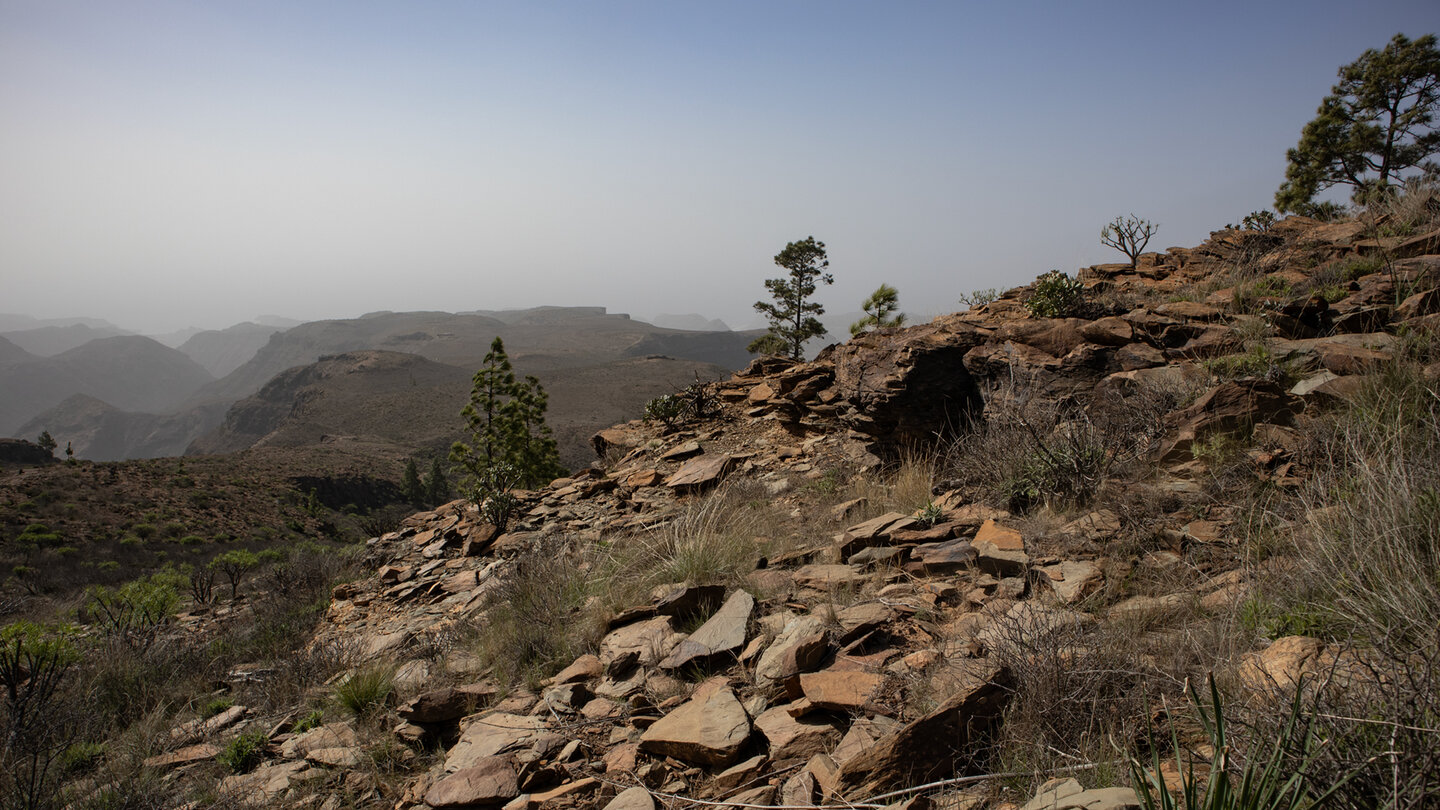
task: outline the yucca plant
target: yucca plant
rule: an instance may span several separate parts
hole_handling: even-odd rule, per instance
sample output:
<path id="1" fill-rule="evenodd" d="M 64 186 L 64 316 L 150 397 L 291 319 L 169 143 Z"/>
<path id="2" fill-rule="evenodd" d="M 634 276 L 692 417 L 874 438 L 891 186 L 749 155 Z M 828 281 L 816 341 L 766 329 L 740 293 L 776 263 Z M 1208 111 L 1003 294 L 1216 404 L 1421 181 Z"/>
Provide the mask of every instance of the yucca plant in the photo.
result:
<path id="1" fill-rule="evenodd" d="M 1160 747 L 1152 745 L 1151 766 L 1148 770 L 1137 757 L 1130 758 L 1131 781 L 1137 796 L 1147 810 L 1277 810 L 1298 810 L 1323 807 L 1351 776 L 1345 777 L 1317 793 L 1307 782 L 1307 771 L 1314 757 L 1316 742 L 1310 722 L 1303 717 L 1302 701 L 1303 689 L 1298 683 L 1290 711 L 1276 738 L 1270 745 L 1268 756 L 1252 756 L 1236 774 L 1231 773 L 1231 746 L 1224 719 L 1222 700 L 1212 674 L 1209 679 L 1210 711 L 1204 705 L 1192 683 L 1188 690 L 1202 726 L 1215 753 L 1205 785 L 1196 775 L 1193 761 L 1186 767 L 1182 766 L 1182 752 L 1174 722 L 1171 732 L 1177 767 L 1182 767 L 1181 803 L 1168 791 L 1160 774 Z M 1297 766 L 1293 755 L 1298 752 L 1300 760 Z"/>

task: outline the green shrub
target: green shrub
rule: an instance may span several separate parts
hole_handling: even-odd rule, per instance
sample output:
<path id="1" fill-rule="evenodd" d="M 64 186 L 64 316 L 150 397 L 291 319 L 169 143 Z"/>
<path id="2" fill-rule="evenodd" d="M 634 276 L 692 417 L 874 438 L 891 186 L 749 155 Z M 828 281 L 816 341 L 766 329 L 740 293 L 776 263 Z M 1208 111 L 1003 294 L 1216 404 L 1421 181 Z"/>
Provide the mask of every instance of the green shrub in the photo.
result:
<path id="1" fill-rule="evenodd" d="M 77 774 L 93 770 L 104 758 L 106 751 L 105 743 L 98 742 L 80 742 L 67 747 L 61 756 L 60 764 L 62 772 L 69 774 Z"/>
<path id="2" fill-rule="evenodd" d="M 164 626 L 168 624 L 178 607 L 179 595 L 174 576 L 166 572 L 159 572 L 147 578 L 137 579 L 113 589 L 102 586 L 94 586 L 87 590 L 86 612 L 91 620 L 107 637 L 121 641 L 131 647 L 144 648 L 151 644 Z"/>
<path id="3" fill-rule="evenodd" d="M 373 666 L 355 672 L 348 678 L 336 687 L 335 696 L 340 705 L 359 718 L 367 717 L 387 705 L 394 689 L 394 670 L 387 667 Z"/>
<path id="4" fill-rule="evenodd" d="M 686 410 L 684 401 L 678 396 L 671 394 L 666 394 L 651 400 L 645 405 L 644 418 L 648 421 L 659 422 L 668 428 L 676 425 L 684 419 Z"/>
<path id="5" fill-rule="evenodd" d="M 207 719 L 216 716 L 229 709 L 234 705 L 234 701 L 227 697 L 221 697 L 210 700 L 202 708 L 200 714 L 201 719 Z"/>
<path id="6" fill-rule="evenodd" d="M 1083 286 L 1079 280 L 1057 270 L 1053 270 L 1038 277 L 1025 302 L 1025 307 L 1033 316 L 1055 318 L 1068 317 L 1076 313 L 1083 301 L 1084 293 Z"/>
<path id="7" fill-rule="evenodd" d="M 268 743 L 268 737 L 264 731 L 258 728 L 246 731 L 228 743 L 216 757 L 217 762 L 231 772 L 236 774 L 247 773 L 253 770 L 263 761 L 266 747 Z"/>
<path id="8" fill-rule="evenodd" d="M 1195 712 L 1216 756 L 1203 787 L 1192 765 L 1184 769 L 1185 755 L 1172 720 L 1172 743 L 1177 766 L 1181 767 L 1183 805 L 1175 800 L 1161 777 L 1161 744 L 1151 744 L 1151 769 L 1147 769 L 1138 759 L 1130 758 L 1131 783 L 1145 810 L 1275 810 L 1299 810 L 1323 806 L 1348 781 L 1348 777 L 1314 788 L 1307 772 L 1322 744 L 1302 711 L 1302 690 L 1296 689 L 1289 716 L 1274 739 L 1260 743 L 1234 775 L 1230 758 L 1235 750 L 1224 716 L 1221 696 L 1212 676 L 1209 680 L 1210 692 L 1209 711 L 1191 683 L 1190 694 Z"/>
<path id="9" fill-rule="evenodd" d="M 314 709 L 294 723 L 291 730 L 295 734 L 300 734 L 318 727 L 323 723 L 323 711 L 319 709 Z"/>
<path id="10" fill-rule="evenodd" d="M 944 510 L 932 501 L 926 504 L 915 516 L 915 520 L 921 525 L 927 528 L 933 527 L 939 523 L 944 517 Z"/>

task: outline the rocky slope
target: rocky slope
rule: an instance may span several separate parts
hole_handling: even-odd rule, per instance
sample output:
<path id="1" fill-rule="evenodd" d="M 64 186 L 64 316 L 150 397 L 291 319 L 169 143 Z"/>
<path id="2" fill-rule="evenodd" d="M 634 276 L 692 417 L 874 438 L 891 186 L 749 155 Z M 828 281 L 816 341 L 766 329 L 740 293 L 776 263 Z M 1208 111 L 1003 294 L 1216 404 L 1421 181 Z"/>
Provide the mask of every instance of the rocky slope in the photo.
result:
<path id="1" fill-rule="evenodd" d="M 368 544 L 369 577 L 337 587 L 312 647 L 348 650 L 352 666 L 393 666 L 402 701 L 381 734 L 433 755 L 396 783 L 365 776 L 365 724 L 343 719 L 295 732 L 296 716 L 236 709 L 175 736 L 174 750 L 151 761 L 172 780 L 195 773 L 243 728 L 263 730 L 270 744 L 258 769 L 221 780 L 217 792 L 265 806 L 340 806 L 340 800 L 395 807 L 650 808 L 708 801 L 720 806 L 995 806 L 1120 808 L 1138 806 L 1131 790 L 1056 780 L 1034 793 L 1002 789 L 996 747 L 1038 671 L 1098 671 L 1121 691 L 1139 692 L 1134 669 L 1162 678 L 1221 668 L 1258 691 L 1338 659 L 1315 640 L 1233 638 L 1234 658 L 1183 664 L 1174 648 L 1180 628 L 1213 626 L 1252 592 L 1266 568 L 1242 565 L 1243 513 L 1213 496 L 1225 475 L 1284 489 L 1305 479 L 1296 423 L 1345 399 L 1398 351 L 1402 336 L 1440 331 L 1440 232 L 1377 241 L 1358 222 L 1331 226 L 1292 217 L 1266 232 L 1220 231 L 1201 246 L 1083 270 L 1084 301 L 1071 318 L 1033 318 L 1023 304 L 1040 291 L 1019 288 L 990 304 L 914 327 L 873 331 L 803 364 L 767 358 L 713 388 L 710 408 L 676 428 L 631 421 L 595 434 L 596 465 L 524 498 L 523 514 L 502 533 L 462 501 L 416 516 Z M 1013 487 L 1000 498 L 982 496 L 974 475 L 927 481 L 929 503 L 893 510 L 861 496 L 837 502 L 838 481 L 862 481 L 910 453 L 1003 424 L 1050 456 L 1086 426 L 1121 425 L 1094 453 L 1117 463 L 1122 446 L 1134 451 L 1130 479 L 1081 479 L 1075 503 L 1104 504 L 1053 512 L 1032 508 L 1052 494 Z M 552 677 L 511 684 L 499 657 L 477 657 L 464 640 L 494 632 L 538 569 L 556 591 L 573 575 L 621 601 L 607 610 L 602 597 L 566 609 L 561 624 L 603 620 L 589 642 Z M 609 564 L 666 550 L 673 556 L 733 524 L 743 566 L 730 574 L 702 564 L 696 576 L 655 584 L 644 569 Z M 1127 667 L 1102 668 L 1096 643 L 1118 637 Z M 1151 729 L 1148 709 L 1115 697 L 1137 715 L 1131 733 Z M 1222 474 L 1217 447 L 1227 440 L 1243 448 Z M 751 513 L 772 516 L 760 529 L 734 522 Z M 1069 753 L 1055 767 L 1022 771 L 1066 775 Z M 1044 412 L 1066 414 L 1064 423 L 1040 424 Z"/>

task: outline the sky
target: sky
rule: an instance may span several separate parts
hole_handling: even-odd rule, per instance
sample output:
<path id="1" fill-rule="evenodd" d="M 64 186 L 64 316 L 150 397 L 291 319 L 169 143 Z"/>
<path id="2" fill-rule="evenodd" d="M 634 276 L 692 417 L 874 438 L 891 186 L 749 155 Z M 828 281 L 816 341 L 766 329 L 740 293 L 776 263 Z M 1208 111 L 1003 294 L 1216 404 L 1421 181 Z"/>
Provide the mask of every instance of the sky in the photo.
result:
<path id="1" fill-rule="evenodd" d="M 0 0 L 0 311 L 43 317 L 95 316 L 141 332 L 223 327 L 269 313 L 305 320 L 351 317 L 372 311 L 509 309 L 545 305 L 603 306 L 645 319 L 656 313 L 697 313 L 745 328 L 785 243 L 813 236 L 826 244 L 835 281 L 815 296 L 831 313 L 853 311 L 881 282 L 895 286 L 912 321 L 963 308 L 958 298 L 980 288 L 1017 286 L 1054 267 L 1066 271 L 1123 257 L 1098 242 L 1103 224 L 1132 213 L 1160 226 L 1151 249 L 1188 245 L 1270 203 L 1297 137 L 1344 65 L 1399 32 L 1413 38 L 1440 30 L 1440 4 L 1430 0 L 1211 2 L 686 2 L 199 0 Z"/>

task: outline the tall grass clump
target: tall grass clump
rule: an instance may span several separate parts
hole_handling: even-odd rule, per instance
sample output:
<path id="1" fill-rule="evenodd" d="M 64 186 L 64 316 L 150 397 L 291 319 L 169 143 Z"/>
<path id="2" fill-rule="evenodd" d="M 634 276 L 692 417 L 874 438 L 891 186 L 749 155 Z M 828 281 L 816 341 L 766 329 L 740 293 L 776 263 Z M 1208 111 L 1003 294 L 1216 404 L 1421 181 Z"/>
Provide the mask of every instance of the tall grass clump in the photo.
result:
<path id="1" fill-rule="evenodd" d="M 1320 733 L 1331 741 L 1316 760 L 1322 778 L 1357 772 L 1336 795 L 1341 807 L 1419 807 L 1440 805 L 1440 380 L 1425 375 L 1423 366 L 1440 356 L 1435 336 L 1409 339 L 1404 357 L 1371 378 L 1347 408 L 1315 426 L 1315 476 L 1302 497 L 1306 515 L 1297 522 L 1295 557 L 1299 566 L 1287 590 L 1275 596 L 1279 612 L 1311 616 L 1305 630 L 1344 651 L 1327 697 Z"/>
<path id="2" fill-rule="evenodd" d="M 598 641 L 599 625 L 592 621 L 584 609 L 591 595 L 590 578 L 572 559 L 554 549 L 541 549 L 517 558 L 511 571 L 498 579 L 498 585 L 490 594 L 483 616 L 477 623 L 477 653 L 505 682 L 532 685 L 592 649 Z"/>
<path id="3" fill-rule="evenodd" d="M 335 698 L 339 704 L 358 718 L 368 718 L 389 703 L 394 691 L 394 668 L 376 665 L 357 670 L 335 688 Z"/>

